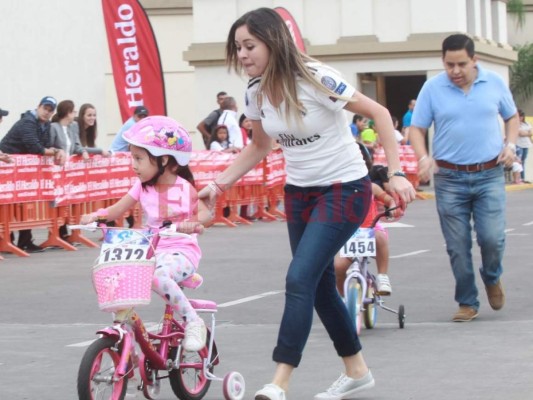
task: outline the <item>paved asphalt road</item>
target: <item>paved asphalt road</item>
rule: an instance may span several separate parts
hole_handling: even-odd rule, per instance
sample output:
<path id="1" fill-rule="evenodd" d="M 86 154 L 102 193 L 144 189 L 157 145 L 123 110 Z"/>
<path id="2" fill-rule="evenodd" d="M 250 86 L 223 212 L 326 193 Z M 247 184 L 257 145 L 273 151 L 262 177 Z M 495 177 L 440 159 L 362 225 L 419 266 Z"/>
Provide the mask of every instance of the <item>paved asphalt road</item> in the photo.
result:
<path id="1" fill-rule="evenodd" d="M 532 279 L 533 189 L 508 192 L 508 230 L 504 280 L 508 302 L 502 311 L 494 312 L 489 307 L 482 286 L 480 315 L 474 322 L 461 324 L 449 322 L 457 307 L 453 300 L 453 281 L 437 219 L 434 200 L 415 201 L 401 222 L 407 226 L 390 228 L 391 276 L 394 292 L 386 304 L 396 309 L 400 303 L 405 305 L 407 316 L 405 329 L 399 330 L 396 315 L 380 310 L 376 328 L 361 332 L 364 355 L 376 378 L 376 387 L 357 398 L 371 400 L 449 400 L 525 400 L 533 398 L 533 322 L 531 286 Z M 98 311 L 90 279 L 90 267 L 98 250 L 80 247 L 75 253 L 51 249 L 27 258 L 5 255 L 0 267 L 0 399 L 76 400 L 76 378 L 79 362 L 96 329 L 109 323 L 109 315 Z M 252 226 L 212 227 L 200 240 L 205 254 L 200 269 L 206 283 L 189 297 L 212 299 L 219 303 L 217 339 L 222 363 L 214 370 L 221 376 L 232 370 L 240 371 L 245 377 L 248 390 L 245 399 L 252 399 L 255 390 L 270 381 L 274 367 L 271 357 L 284 301 L 283 290 L 284 274 L 290 257 L 285 226 L 282 222 L 255 222 Z M 341 373 L 341 365 L 320 322 L 316 318 L 301 365 L 295 372 L 288 398 L 292 400 L 306 400 L 327 387 Z M 160 300 L 155 296 L 151 305 L 139 310 L 146 321 L 157 321 L 162 309 Z M 215 381 L 205 399 L 223 399 L 221 384 Z M 168 383 L 164 381 L 161 399 L 174 399 Z M 143 398 L 142 394 L 130 389 L 127 399 Z M 44 240 L 44 231 L 36 231 L 37 237 Z M 475 261 L 479 264 L 479 252 L 475 247 Z"/>

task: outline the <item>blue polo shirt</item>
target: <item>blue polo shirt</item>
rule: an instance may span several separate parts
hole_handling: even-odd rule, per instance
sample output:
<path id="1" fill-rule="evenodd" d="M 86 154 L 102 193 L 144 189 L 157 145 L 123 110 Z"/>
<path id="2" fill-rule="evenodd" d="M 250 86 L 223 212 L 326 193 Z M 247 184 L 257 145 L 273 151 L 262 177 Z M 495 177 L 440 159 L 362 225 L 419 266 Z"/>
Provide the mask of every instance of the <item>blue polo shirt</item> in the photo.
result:
<path id="1" fill-rule="evenodd" d="M 465 165 L 489 161 L 497 157 L 501 151 L 503 146 L 502 131 L 498 114 L 506 121 L 517 112 L 510 90 L 500 76 L 493 72 L 480 67 L 477 63 L 478 74 L 468 94 L 466 94 L 450 80 L 445 71 L 439 74 L 425 82 L 417 98 L 417 102 L 410 125 L 426 129 L 434 122 L 433 153 L 434 159 L 447 161 L 451 163 Z"/>

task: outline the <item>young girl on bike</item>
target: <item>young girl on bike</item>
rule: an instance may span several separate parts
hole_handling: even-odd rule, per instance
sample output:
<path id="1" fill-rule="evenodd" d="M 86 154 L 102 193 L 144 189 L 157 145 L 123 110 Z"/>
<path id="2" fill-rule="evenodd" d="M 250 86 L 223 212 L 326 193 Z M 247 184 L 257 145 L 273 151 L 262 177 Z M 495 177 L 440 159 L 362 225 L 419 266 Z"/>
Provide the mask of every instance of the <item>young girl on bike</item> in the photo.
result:
<path id="1" fill-rule="evenodd" d="M 192 145 L 188 132 L 173 119 L 162 116 L 152 116 L 144 119 L 135 124 L 123 137 L 129 143 L 134 171 L 139 178 L 125 196 L 112 206 L 81 217 L 81 224 L 87 224 L 103 217 L 111 221 L 117 219 L 139 202 L 142 207 L 148 227 L 158 229 L 167 219 L 177 224 L 180 232 L 191 234 L 191 238 L 175 237 L 161 237 L 156 250 L 156 267 L 151 287 L 181 316 L 187 321 L 183 346 L 187 351 L 197 351 L 203 348 L 206 342 L 206 328 L 204 322 L 197 314 L 178 284 L 194 276 L 202 255 L 195 234 L 212 217 L 202 200 L 198 199 L 194 184 L 193 176 L 188 166 Z"/>
<path id="2" fill-rule="evenodd" d="M 379 295 L 390 295 L 392 291 L 390 280 L 387 274 L 389 261 L 388 233 L 378 220 L 374 228 L 376 244 L 376 263 L 378 273 L 376 277 L 377 289 Z M 374 219 L 378 214 L 378 202 L 383 204 L 388 208 L 393 208 L 397 205 L 393 197 L 386 192 L 383 188 L 372 181 L 372 201 L 369 210 L 365 219 L 361 225 L 362 229 L 370 227 Z M 344 294 L 344 282 L 346 277 L 346 273 L 352 262 L 350 258 L 342 257 L 337 253 L 334 260 L 335 273 L 337 289 L 342 297 Z M 369 152 L 363 144 L 358 143 L 368 170 L 372 169 L 373 163 Z M 397 209 L 390 212 L 392 217 L 396 217 L 401 215 L 402 209 Z"/>

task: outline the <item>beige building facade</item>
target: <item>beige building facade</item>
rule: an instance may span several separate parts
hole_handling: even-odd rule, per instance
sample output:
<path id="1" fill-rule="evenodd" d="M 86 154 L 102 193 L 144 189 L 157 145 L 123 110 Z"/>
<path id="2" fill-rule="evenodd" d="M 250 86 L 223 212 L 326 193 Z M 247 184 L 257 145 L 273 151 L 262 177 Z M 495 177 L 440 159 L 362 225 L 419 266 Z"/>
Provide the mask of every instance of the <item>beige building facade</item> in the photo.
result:
<path id="1" fill-rule="evenodd" d="M 528 23 L 521 29 L 516 29 L 513 20 L 506 14 L 506 0 L 331 0 L 327 2 L 319 0 L 140 0 L 148 14 L 158 42 L 164 73 L 168 114 L 181 122 L 191 131 L 196 149 L 202 149 L 202 143 L 195 127 L 215 106 L 216 93 L 223 90 L 236 98 L 241 110 L 247 79 L 228 71 L 224 63 L 224 47 L 230 26 L 242 13 L 258 7 L 283 7 L 290 11 L 298 24 L 310 55 L 328 63 L 341 72 L 361 91 L 387 106 L 400 120 L 410 99 L 415 97 L 426 78 L 442 70 L 440 47 L 443 38 L 450 33 L 465 32 L 474 36 L 479 58 L 486 67 L 496 71 L 507 81 L 509 66 L 517 59 L 511 44 L 527 42 L 533 35 L 525 28 L 533 26 L 533 0 L 525 0 Z M 98 114 L 99 135 L 97 142 L 102 147 L 107 147 L 121 124 L 104 27 L 100 0 L 20 0 L 6 2 L 0 14 L 0 49 L 3 72 L 0 76 L 0 107 L 12 111 L 0 127 L 0 138 L 25 110 L 35 107 L 41 97 L 47 95 L 74 100 L 78 108 L 85 102 L 95 104 Z"/>

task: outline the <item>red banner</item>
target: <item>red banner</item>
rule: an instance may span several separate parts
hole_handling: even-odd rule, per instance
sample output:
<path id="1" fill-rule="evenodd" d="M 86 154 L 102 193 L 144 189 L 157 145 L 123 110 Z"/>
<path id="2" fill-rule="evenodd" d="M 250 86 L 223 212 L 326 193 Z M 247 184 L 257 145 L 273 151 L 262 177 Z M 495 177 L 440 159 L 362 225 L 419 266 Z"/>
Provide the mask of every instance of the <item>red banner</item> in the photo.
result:
<path id="1" fill-rule="evenodd" d="M 134 108 L 141 105 L 147 107 L 151 115 L 166 115 L 166 103 L 164 82 L 159 52 L 152 28 L 145 11 L 137 0 L 102 0 L 103 11 L 115 85 L 122 119 L 124 121 L 131 117 Z"/>
<path id="2" fill-rule="evenodd" d="M 301 33 L 297 24 L 295 20 L 288 10 L 282 7 L 277 7 L 273 9 L 279 14 L 286 24 L 297 46 L 301 52 L 306 53 L 306 49 Z"/>

